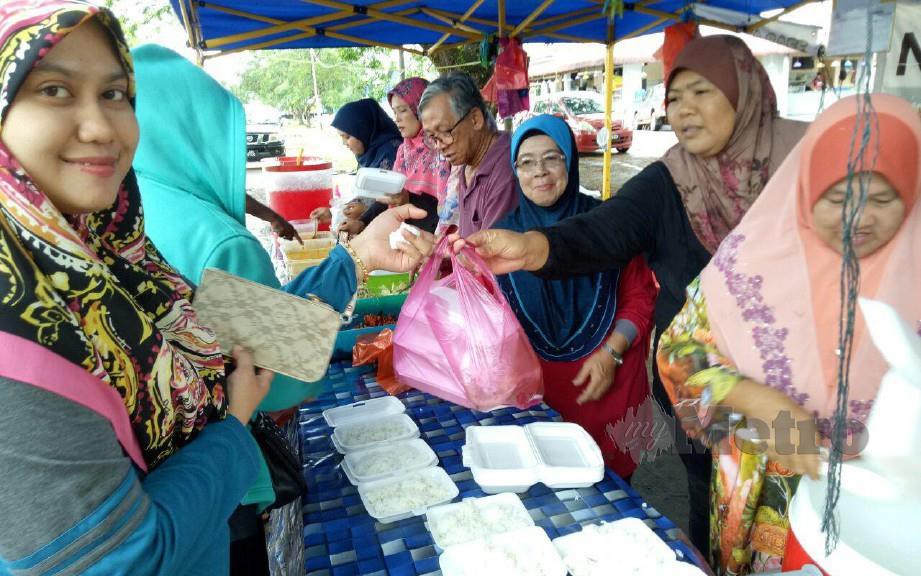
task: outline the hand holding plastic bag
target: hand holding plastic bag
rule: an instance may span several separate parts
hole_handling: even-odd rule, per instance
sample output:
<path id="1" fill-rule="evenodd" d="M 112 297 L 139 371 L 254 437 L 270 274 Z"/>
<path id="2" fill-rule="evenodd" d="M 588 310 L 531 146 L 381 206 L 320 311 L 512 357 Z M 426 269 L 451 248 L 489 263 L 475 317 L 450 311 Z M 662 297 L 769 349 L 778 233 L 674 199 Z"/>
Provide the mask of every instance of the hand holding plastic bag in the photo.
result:
<path id="1" fill-rule="evenodd" d="M 446 237 L 438 245 L 435 254 L 426 264 L 403 307 L 394 335 L 394 367 L 400 382 L 463 406 L 486 411 L 510 405 L 525 409 L 540 401 L 544 392 L 540 364 L 516 318 L 501 292 L 495 278 L 475 251 L 466 247 L 458 254 L 449 254 L 449 243 Z M 444 278 L 437 278 L 443 259 L 451 260 L 452 272 Z M 459 264 L 462 256 L 467 266 Z"/>

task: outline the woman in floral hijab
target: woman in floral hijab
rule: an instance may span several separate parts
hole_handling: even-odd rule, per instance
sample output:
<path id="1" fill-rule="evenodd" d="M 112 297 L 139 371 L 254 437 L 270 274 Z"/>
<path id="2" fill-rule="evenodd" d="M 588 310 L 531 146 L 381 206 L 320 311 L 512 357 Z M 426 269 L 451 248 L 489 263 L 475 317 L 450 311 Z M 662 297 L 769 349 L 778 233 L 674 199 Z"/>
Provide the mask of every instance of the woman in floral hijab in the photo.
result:
<path id="1" fill-rule="evenodd" d="M 256 376 L 249 353 L 236 351 L 238 368 L 229 379 L 213 332 L 199 324 L 189 301 L 192 291 L 145 237 L 140 198 L 131 167 L 139 134 L 133 108 L 133 68 L 118 23 L 110 12 L 79 1 L 15 0 L 0 4 L 0 329 L 0 443 L 0 467 L 4 474 L 0 489 L 0 573 L 124 573 L 129 565 L 133 574 L 227 573 L 229 552 L 227 520 L 256 475 L 259 449 L 243 425 L 268 389 L 271 372 Z M 229 406 L 224 385 L 230 385 L 234 403 Z"/>

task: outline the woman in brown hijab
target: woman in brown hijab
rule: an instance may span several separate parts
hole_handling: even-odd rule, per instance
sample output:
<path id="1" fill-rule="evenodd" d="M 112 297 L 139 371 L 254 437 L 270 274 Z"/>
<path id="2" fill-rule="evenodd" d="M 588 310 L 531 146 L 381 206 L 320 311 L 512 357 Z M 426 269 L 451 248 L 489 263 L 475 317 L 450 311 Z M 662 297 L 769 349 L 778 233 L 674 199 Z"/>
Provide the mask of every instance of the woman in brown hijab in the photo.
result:
<path id="1" fill-rule="evenodd" d="M 779 119 L 776 98 L 764 69 L 740 38 L 722 35 L 693 39 L 680 54 L 666 82 L 668 120 L 679 141 L 665 156 L 628 181 L 613 198 L 592 210 L 567 219 L 555 225 L 521 234 L 502 230 L 488 230 L 473 235 L 465 241 L 472 244 L 498 274 L 523 269 L 551 279 L 601 272 L 621 266 L 643 253 L 661 285 L 654 315 L 657 335 L 663 333 L 685 302 L 685 289 L 709 261 L 720 242 L 741 219 L 778 166 L 805 131 L 805 124 Z M 675 435 L 676 447 L 688 471 L 690 506 L 689 534 L 694 544 L 706 554 L 708 538 L 708 491 L 711 463 L 710 455 L 680 432 Z M 663 410 L 671 415 L 672 407 L 656 372 L 652 391 Z M 627 428 L 611 422 L 612 430 Z M 626 445 L 631 438 L 614 439 Z"/>

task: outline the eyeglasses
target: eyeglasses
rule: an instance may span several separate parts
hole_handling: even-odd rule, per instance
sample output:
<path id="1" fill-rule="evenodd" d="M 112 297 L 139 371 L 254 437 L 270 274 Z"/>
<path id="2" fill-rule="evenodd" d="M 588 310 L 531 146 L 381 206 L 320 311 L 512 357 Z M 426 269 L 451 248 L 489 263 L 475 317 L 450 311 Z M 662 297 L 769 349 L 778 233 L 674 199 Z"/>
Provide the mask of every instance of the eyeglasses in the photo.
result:
<path id="1" fill-rule="evenodd" d="M 473 107 L 448 130 L 435 132 L 427 131 L 424 132 L 424 143 L 431 148 L 435 148 L 439 146 L 446 147 L 454 143 L 454 132 L 459 125 L 470 115 L 474 108 Z"/>
<path id="2" fill-rule="evenodd" d="M 543 154 L 542 158 L 525 157 L 516 161 L 515 166 L 519 173 L 528 174 L 533 174 L 543 170 L 552 171 L 557 171 L 565 167 L 566 157 L 559 153 L 551 153 Z"/>

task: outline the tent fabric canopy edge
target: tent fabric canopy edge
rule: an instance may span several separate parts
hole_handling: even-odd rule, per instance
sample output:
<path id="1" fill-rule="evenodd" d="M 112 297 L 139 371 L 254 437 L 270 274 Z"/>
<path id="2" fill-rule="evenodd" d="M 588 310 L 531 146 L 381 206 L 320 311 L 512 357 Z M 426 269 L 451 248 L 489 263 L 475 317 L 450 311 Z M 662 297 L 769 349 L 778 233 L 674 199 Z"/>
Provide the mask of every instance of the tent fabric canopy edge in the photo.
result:
<path id="1" fill-rule="evenodd" d="M 527 42 L 553 43 L 568 42 L 608 42 L 662 30 L 671 23 L 682 20 L 690 5 L 682 0 L 645 0 L 624 4 L 624 13 L 611 21 L 603 12 L 604 0 L 546 0 L 539 2 L 520 0 L 471 0 L 464 3 L 450 0 L 170 0 L 175 12 L 188 33 L 190 44 L 205 57 L 244 50 L 370 46 L 395 47 L 420 44 L 424 53 L 458 44 L 477 42 L 490 35 L 517 35 Z M 815 0 L 714 0 L 707 4 L 757 16 L 765 11 L 797 7 Z M 708 21 L 742 33 L 747 29 Z M 500 3 L 504 22 L 500 33 Z M 752 23 L 751 28 L 764 25 L 762 21 Z"/>

